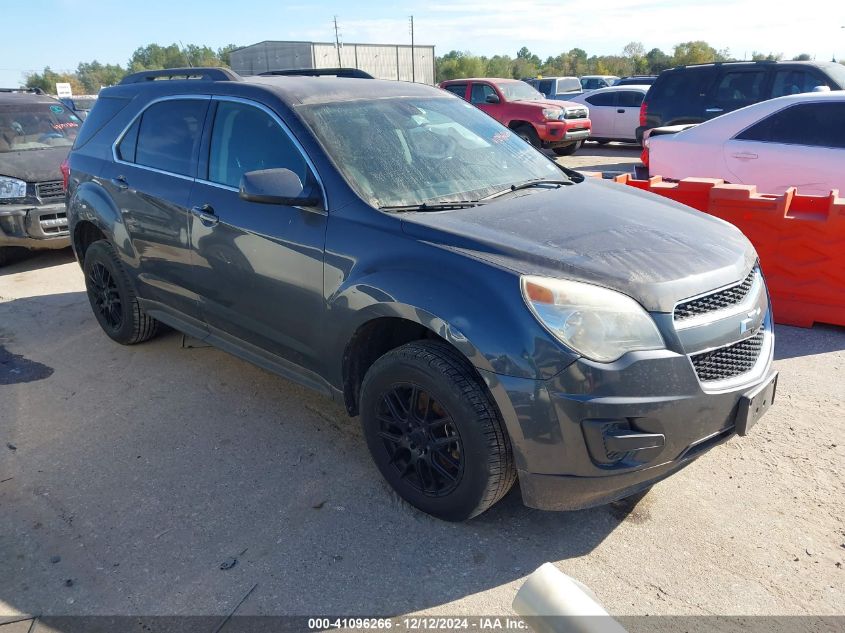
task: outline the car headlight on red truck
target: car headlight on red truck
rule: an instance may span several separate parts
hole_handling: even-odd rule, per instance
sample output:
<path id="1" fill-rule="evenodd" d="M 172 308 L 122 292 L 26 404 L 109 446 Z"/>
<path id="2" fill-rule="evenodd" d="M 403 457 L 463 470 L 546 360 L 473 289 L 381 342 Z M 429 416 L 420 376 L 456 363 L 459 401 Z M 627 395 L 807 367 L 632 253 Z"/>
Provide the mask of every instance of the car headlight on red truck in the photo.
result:
<path id="1" fill-rule="evenodd" d="M 562 120 L 565 115 L 565 110 L 558 108 L 544 108 L 542 112 L 545 119 L 548 120 Z"/>

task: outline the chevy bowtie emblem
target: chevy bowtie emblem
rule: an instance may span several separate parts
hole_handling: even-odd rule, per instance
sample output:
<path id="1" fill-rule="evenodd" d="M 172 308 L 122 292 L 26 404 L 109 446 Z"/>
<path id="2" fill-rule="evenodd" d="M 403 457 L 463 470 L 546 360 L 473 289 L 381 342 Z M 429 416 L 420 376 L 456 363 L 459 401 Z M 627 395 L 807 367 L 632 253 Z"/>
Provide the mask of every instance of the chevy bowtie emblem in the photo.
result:
<path id="1" fill-rule="evenodd" d="M 747 318 L 743 319 L 740 323 L 740 335 L 741 335 L 749 331 L 752 327 L 752 325 L 757 317 L 759 316 L 761 309 L 758 307 L 753 310 L 747 313 Z"/>

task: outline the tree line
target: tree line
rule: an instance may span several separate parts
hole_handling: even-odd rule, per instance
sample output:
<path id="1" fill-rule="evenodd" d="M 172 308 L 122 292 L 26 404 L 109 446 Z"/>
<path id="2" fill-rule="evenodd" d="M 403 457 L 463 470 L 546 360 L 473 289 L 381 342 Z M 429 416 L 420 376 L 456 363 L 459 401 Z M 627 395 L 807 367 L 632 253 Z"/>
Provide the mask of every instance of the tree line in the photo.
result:
<path id="1" fill-rule="evenodd" d="M 27 75 L 25 85 L 29 88 L 39 88 L 50 94 L 56 93 L 55 82 L 70 82 L 73 94 L 97 94 L 101 88 L 117 84 L 127 74 L 144 70 L 154 70 L 166 68 L 209 66 L 230 66 L 230 52 L 241 47 L 231 44 L 215 50 L 207 46 L 191 45 L 181 46 L 174 43 L 168 46 L 152 44 L 136 49 L 125 67 L 119 64 L 104 64 L 95 60 L 91 62 L 80 62 L 75 72 L 57 72 L 46 66 L 41 73 L 32 73 Z"/>
<path id="2" fill-rule="evenodd" d="M 675 45 L 671 55 L 656 47 L 647 51 L 641 42 L 629 42 L 618 55 L 589 56 L 585 50 L 577 47 L 543 60 L 526 47 L 522 47 L 513 58 L 507 55 L 495 55 L 491 57 L 476 56 L 471 53 L 454 50 L 436 59 L 436 71 L 437 81 L 469 77 L 502 77 L 523 78 L 540 76 L 580 76 L 590 74 L 625 76 L 656 74 L 671 67 L 690 64 L 737 60 L 728 49 L 718 50 L 704 41 L 691 41 Z M 761 53 L 756 51 L 751 54 L 751 60 L 783 60 L 783 53 Z M 792 58 L 797 61 L 807 61 L 813 58 L 805 53 Z"/>
<path id="3" fill-rule="evenodd" d="M 585 50 L 577 47 L 543 60 L 524 46 L 513 57 L 508 55 L 476 56 L 469 52 L 453 51 L 436 58 L 436 81 L 476 76 L 525 78 L 539 76 L 581 76 L 587 74 L 615 75 L 656 74 L 663 70 L 679 65 L 734 60 L 728 49 L 718 50 L 703 41 L 692 41 L 676 44 L 671 55 L 656 47 L 647 52 L 641 42 L 631 42 L 617 55 L 590 56 Z M 190 66 L 230 66 L 230 53 L 240 47 L 232 44 L 215 50 L 207 46 L 193 45 L 181 46 L 174 43 L 168 46 L 150 44 L 136 49 L 125 66 L 118 64 L 104 64 L 97 61 L 81 62 L 74 72 L 57 72 L 46 66 L 41 74 L 37 72 L 27 75 L 25 85 L 30 88 L 39 88 L 48 93 L 54 93 L 56 82 L 70 83 L 74 94 L 97 94 L 101 88 L 118 83 L 126 74 L 137 71 Z M 754 51 L 751 60 L 782 60 L 783 54 L 761 53 Z M 793 60 L 811 60 L 810 54 L 800 54 Z"/>

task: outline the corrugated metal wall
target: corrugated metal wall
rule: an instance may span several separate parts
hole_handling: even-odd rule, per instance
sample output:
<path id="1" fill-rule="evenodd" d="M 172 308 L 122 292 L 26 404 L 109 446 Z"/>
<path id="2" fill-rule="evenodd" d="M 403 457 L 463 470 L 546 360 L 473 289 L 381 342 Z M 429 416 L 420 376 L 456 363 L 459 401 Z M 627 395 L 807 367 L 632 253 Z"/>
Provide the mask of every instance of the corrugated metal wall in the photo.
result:
<path id="1" fill-rule="evenodd" d="M 349 44 L 340 46 L 340 66 L 361 69 L 380 79 L 413 81 L 434 85 L 434 46 L 415 46 L 412 65 L 411 47 L 407 45 Z M 270 70 L 297 68 L 334 68 L 338 66 L 338 53 L 334 43 L 285 42 L 269 41 L 249 46 L 232 52 L 231 57 L 232 69 L 243 75 L 251 75 Z"/>

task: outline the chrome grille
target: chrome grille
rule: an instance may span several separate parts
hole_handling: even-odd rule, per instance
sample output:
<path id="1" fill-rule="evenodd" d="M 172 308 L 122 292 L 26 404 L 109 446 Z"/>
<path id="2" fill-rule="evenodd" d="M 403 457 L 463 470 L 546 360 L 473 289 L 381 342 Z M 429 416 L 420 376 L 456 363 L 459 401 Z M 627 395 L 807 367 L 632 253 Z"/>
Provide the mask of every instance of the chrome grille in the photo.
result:
<path id="1" fill-rule="evenodd" d="M 705 382 L 724 380 L 739 376 L 752 370 L 758 361 L 762 349 L 764 338 L 764 331 L 762 327 L 754 336 L 724 347 L 691 356 L 691 360 L 700 381 Z"/>
<path id="2" fill-rule="evenodd" d="M 43 201 L 56 201 L 64 198 L 65 194 L 62 180 L 58 180 L 56 181 L 48 181 L 36 183 L 35 188 L 37 197 Z"/>
<path id="3" fill-rule="evenodd" d="M 679 321 L 727 308 L 741 303 L 749 293 L 759 272 L 758 268 L 755 266 L 743 281 L 728 288 L 678 304 L 674 311 L 674 320 Z"/>
<path id="4" fill-rule="evenodd" d="M 588 115 L 588 112 L 586 108 L 568 108 L 565 110 L 564 119 L 586 119 Z"/>

